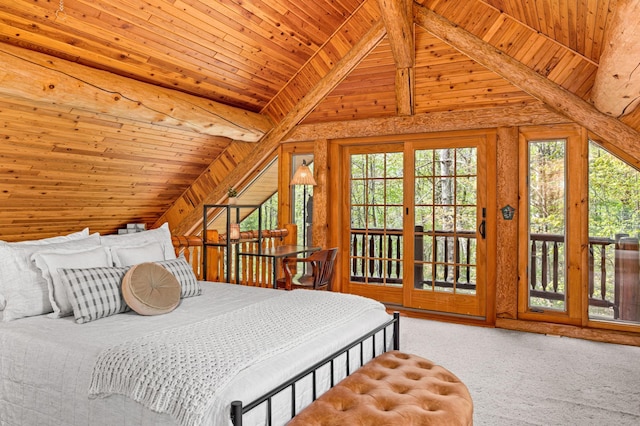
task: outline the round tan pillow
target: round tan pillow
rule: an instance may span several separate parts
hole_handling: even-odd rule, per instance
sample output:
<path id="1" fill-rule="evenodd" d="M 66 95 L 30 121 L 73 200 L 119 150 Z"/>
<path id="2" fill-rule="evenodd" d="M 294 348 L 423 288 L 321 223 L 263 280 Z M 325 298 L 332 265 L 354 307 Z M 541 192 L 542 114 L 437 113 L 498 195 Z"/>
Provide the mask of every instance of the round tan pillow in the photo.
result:
<path id="1" fill-rule="evenodd" d="M 123 297 L 128 306 L 140 315 L 157 315 L 170 312 L 176 308 L 180 301 L 181 287 L 176 277 L 163 267 L 155 263 L 141 263 L 130 268 L 125 275 L 122 282 L 122 289 Z"/>

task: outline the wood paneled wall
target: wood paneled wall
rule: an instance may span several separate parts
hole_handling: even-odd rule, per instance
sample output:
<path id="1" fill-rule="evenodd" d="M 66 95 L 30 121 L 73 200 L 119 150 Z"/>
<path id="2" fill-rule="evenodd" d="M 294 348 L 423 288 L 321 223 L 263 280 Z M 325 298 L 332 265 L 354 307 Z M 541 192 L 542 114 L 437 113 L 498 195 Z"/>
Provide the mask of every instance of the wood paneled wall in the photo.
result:
<path id="1" fill-rule="evenodd" d="M 236 168 L 239 162 L 249 156 L 254 146 L 252 143 L 236 142 L 232 142 L 203 173 L 194 180 L 186 192 L 180 195 L 176 202 L 167 209 L 157 221 L 154 226 L 158 226 L 165 222 L 169 223 L 171 228 L 181 222 L 185 216 L 192 212 L 196 206 L 200 207 L 209 194 L 220 185 L 220 183 L 232 170 Z M 217 202 L 222 202 L 222 199 Z"/>

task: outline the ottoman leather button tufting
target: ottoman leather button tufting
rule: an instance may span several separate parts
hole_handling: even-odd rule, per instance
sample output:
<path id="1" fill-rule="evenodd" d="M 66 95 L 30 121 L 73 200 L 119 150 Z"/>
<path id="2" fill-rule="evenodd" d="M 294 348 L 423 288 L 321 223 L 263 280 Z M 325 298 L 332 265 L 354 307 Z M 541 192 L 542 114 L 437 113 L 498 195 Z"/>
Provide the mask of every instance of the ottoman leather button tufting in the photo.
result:
<path id="1" fill-rule="evenodd" d="M 453 374 L 444 368 L 418 356 L 397 351 L 391 351 L 378 356 L 344 379 L 313 402 L 289 422 L 288 426 L 364 426 L 473 425 L 473 403 L 467 387 Z"/>

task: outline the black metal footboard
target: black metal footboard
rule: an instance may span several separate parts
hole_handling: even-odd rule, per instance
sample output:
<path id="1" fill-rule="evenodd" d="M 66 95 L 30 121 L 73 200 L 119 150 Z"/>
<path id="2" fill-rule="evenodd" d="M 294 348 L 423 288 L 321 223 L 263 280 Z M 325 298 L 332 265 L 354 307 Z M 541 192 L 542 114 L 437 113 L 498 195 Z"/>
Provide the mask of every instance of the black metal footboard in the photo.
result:
<path id="1" fill-rule="evenodd" d="M 365 352 L 365 343 L 371 341 L 371 359 L 387 350 L 387 344 L 388 328 L 393 327 L 392 346 L 393 350 L 399 350 L 399 312 L 394 312 L 392 319 L 367 333 L 355 341 L 342 348 L 320 361 L 253 401 L 245 405 L 240 401 L 232 401 L 231 406 L 231 418 L 233 426 L 243 426 L 243 415 L 255 408 L 266 403 L 266 422 L 267 426 L 272 426 L 272 398 L 289 388 L 291 392 L 291 419 L 296 415 L 296 383 L 311 375 L 312 385 L 312 400 L 316 400 L 316 373 L 321 367 L 330 364 L 330 387 L 335 385 L 335 371 L 334 361 L 343 354 L 346 358 L 346 376 L 352 374 L 351 355 L 351 349 L 359 347 L 359 359 L 357 365 L 362 366 L 367 358 Z M 382 334 L 383 341 L 381 353 L 376 353 L 376 339 Z"/>

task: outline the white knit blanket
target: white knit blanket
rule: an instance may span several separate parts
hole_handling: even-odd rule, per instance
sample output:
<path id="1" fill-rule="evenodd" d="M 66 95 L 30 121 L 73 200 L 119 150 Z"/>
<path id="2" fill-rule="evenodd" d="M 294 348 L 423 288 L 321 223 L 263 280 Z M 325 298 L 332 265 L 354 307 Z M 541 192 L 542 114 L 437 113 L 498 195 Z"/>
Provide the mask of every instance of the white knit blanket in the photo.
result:
<path id="1" fill-rule="evenodd" d="M 281 295 L 196 323 L 150 334 L 141 339 L 126 342 L 106 349 L 99 356 L 94 367 L 89 393 L 90 397 L 124 394 L 152 410 L 170 414 L 180 425 L 201 425 L 209 408 L 222 396 L 225 386 L 241 371 L 256 362 L 283 352 L 369 310 L 381 308 L 381 304 L 372 300 L 356 296 L 326 292 L 297 290 L 288 292 L 282 291 Z"/>

